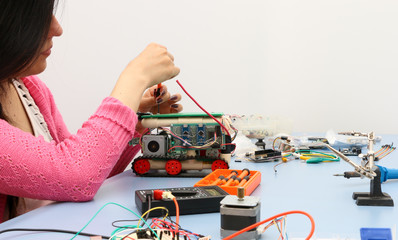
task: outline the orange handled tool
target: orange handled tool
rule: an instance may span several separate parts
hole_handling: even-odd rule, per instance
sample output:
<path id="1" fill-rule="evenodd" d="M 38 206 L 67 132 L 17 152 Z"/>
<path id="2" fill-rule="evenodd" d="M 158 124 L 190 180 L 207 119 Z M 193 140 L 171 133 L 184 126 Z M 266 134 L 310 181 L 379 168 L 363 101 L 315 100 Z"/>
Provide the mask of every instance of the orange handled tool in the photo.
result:
<path id="1" fill-rule="evenodd" d="M 227 179 L 222 175 L 220 175 L 217 179 L 210 184 L 211 185 L 215 185 L 219 184 L 222 180 Z"/>
<path id="2" fill-rule="evenodd" d="M 244 169 L 243 169 L 241 173 L 238 177 L 241 179 L 242 179 L 246 176 L 250 175 L 250 170 L 246 168 Z"/>
<path id="3" fill-rule="evenodd" d="M 239 173 L 235 170 L 234 170 L 226 177 L 225 177 L 222 175 L 221 175 L 214 181 L 209 185 L 222 185 L 226 183 L 231 177 L 238 174 Z"/>
<path id="4" fill-rule="evenodd" d="M 229 178 L 227 182 L 223 185 L 221 186 L 229 186 L 238 178 L 234 175 L 230 178 Z"/>
<path id="5" fill-rule="evenodd" d="M 237 187 L 241 187 L 245 185 L 245 183 L 251 178 L 249 176 L 245 176 L 240 182 Z"/>

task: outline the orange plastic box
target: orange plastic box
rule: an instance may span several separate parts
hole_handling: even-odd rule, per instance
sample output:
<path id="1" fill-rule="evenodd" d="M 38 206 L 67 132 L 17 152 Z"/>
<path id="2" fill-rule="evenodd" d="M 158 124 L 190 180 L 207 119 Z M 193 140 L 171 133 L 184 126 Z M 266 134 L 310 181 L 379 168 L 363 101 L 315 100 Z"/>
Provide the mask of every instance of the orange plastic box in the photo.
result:
<path id="1" fill-rule="evenodd" d="M 239 173 L 235 176 L 239 176 L 243 171 L 244 170 L 224 169 L 216 169 L 216 170 L 206 176 L 195 184 L 194 187 L 204 186 L 215 185 L 214 183 L 221 175 L 225 177 L 225 178 L 229 176 L 230 175 L 232 171 L 236 171 Z M 246 196 L 250 195 L 257 187 L 260 184 L 261 180 L 261 172 L 257 171 L 250 171 L 249 169 L 250 173 L 249 178 L 245 184 L 241 186 L 244 187 L 245 192 L 244 190 Z M 237 193 L 238 186 L 236 185 L 232 186 L 228 186 L 218 185 L 219 186 L 224 190 L 230 194 L 232 195 L 236 195 Z"/>

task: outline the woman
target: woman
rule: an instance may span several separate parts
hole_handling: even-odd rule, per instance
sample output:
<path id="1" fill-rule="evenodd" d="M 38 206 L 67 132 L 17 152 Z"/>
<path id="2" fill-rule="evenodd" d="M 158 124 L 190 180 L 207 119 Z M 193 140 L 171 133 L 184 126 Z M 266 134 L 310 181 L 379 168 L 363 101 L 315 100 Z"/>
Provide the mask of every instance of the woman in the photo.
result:
<path id="1" fill-rule="evenodd" d="M 55 0 L 32 0 L 26 1 L 0 0 L 0 220 L 4 221 L 47 203 L 41 200 L 64 201 L 86 201 L 91 200 L 105 179 L 123 171 L 139 149 L 127 145 L 128 141 L 139 134 L 140 129 L 135 111 L 148 112 L 160 103 L 160 112 L 179 112 L 183 107 L 177 103 L 182 97 L 178 94 L 171 96 L 164 85 L 161 89 L 161 94 L 156 99 L 153 94 L 157 84 L 172 78 L 179 73 L 179 68 L 174 65 L 172 56 L 165 47 L 153 43 L 148 45 L 142 53 L 129 63 L 119 77 L 109 97 L 105 98 L 97 110 L 83 125 L 74 136 L 69 133 L 57 108 L 50 90 L 35 76 L 46 69 L 46 60 L 51 53 L 53 38 L 62 35 L 62 29 L 53 14 Z"/>

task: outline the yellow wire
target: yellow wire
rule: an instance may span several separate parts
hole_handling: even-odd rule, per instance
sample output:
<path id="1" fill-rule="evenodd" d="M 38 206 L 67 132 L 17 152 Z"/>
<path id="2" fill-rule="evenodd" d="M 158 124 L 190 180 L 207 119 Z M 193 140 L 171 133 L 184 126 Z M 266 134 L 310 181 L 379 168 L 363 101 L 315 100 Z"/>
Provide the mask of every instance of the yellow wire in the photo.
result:
<path id="1" fill-rule="evenodd" d="M 166 210 L 166 214 L 163 218 L 163 220 L 168 216 L 168 212 L 169 212 L 167 208 L 163 207 L 156 207 L 152 208 L 148 210 L 142 215 L 137 224 L 137 226 L 140 226 L 140 222 L 142 218 L 143 219 L 145 215 L 146 215 L 150 212 L 154 210 L 161 209 Z"/>
<path id="2" fill-rule="evenodd" d="M 278 224 L 276 223 L 275 219 L 271 220 L 275 223 L 273 224 L 276 225 L 278 230 L 280 234 L 282 233 L 280 229 Z"/>

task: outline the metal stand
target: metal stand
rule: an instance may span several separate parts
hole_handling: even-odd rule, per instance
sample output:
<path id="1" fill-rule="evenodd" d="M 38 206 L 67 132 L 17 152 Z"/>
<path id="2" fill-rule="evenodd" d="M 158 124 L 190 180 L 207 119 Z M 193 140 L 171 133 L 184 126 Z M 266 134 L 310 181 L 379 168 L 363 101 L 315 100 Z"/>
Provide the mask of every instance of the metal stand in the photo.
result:
<path id="1" fill-rule="evenodd" d="M 370 181 L 370 192 L 354 192 L 352 198 L 356 200 L 356 204 L 360 206 L 394 206 L 394 204 L 393 200 L 389 194 L 385 193 L 382 192 L 381 187 L 380 169 L 377 167 L 378 168 L 374 171 L 377 175 L 374 179 Z"/>

